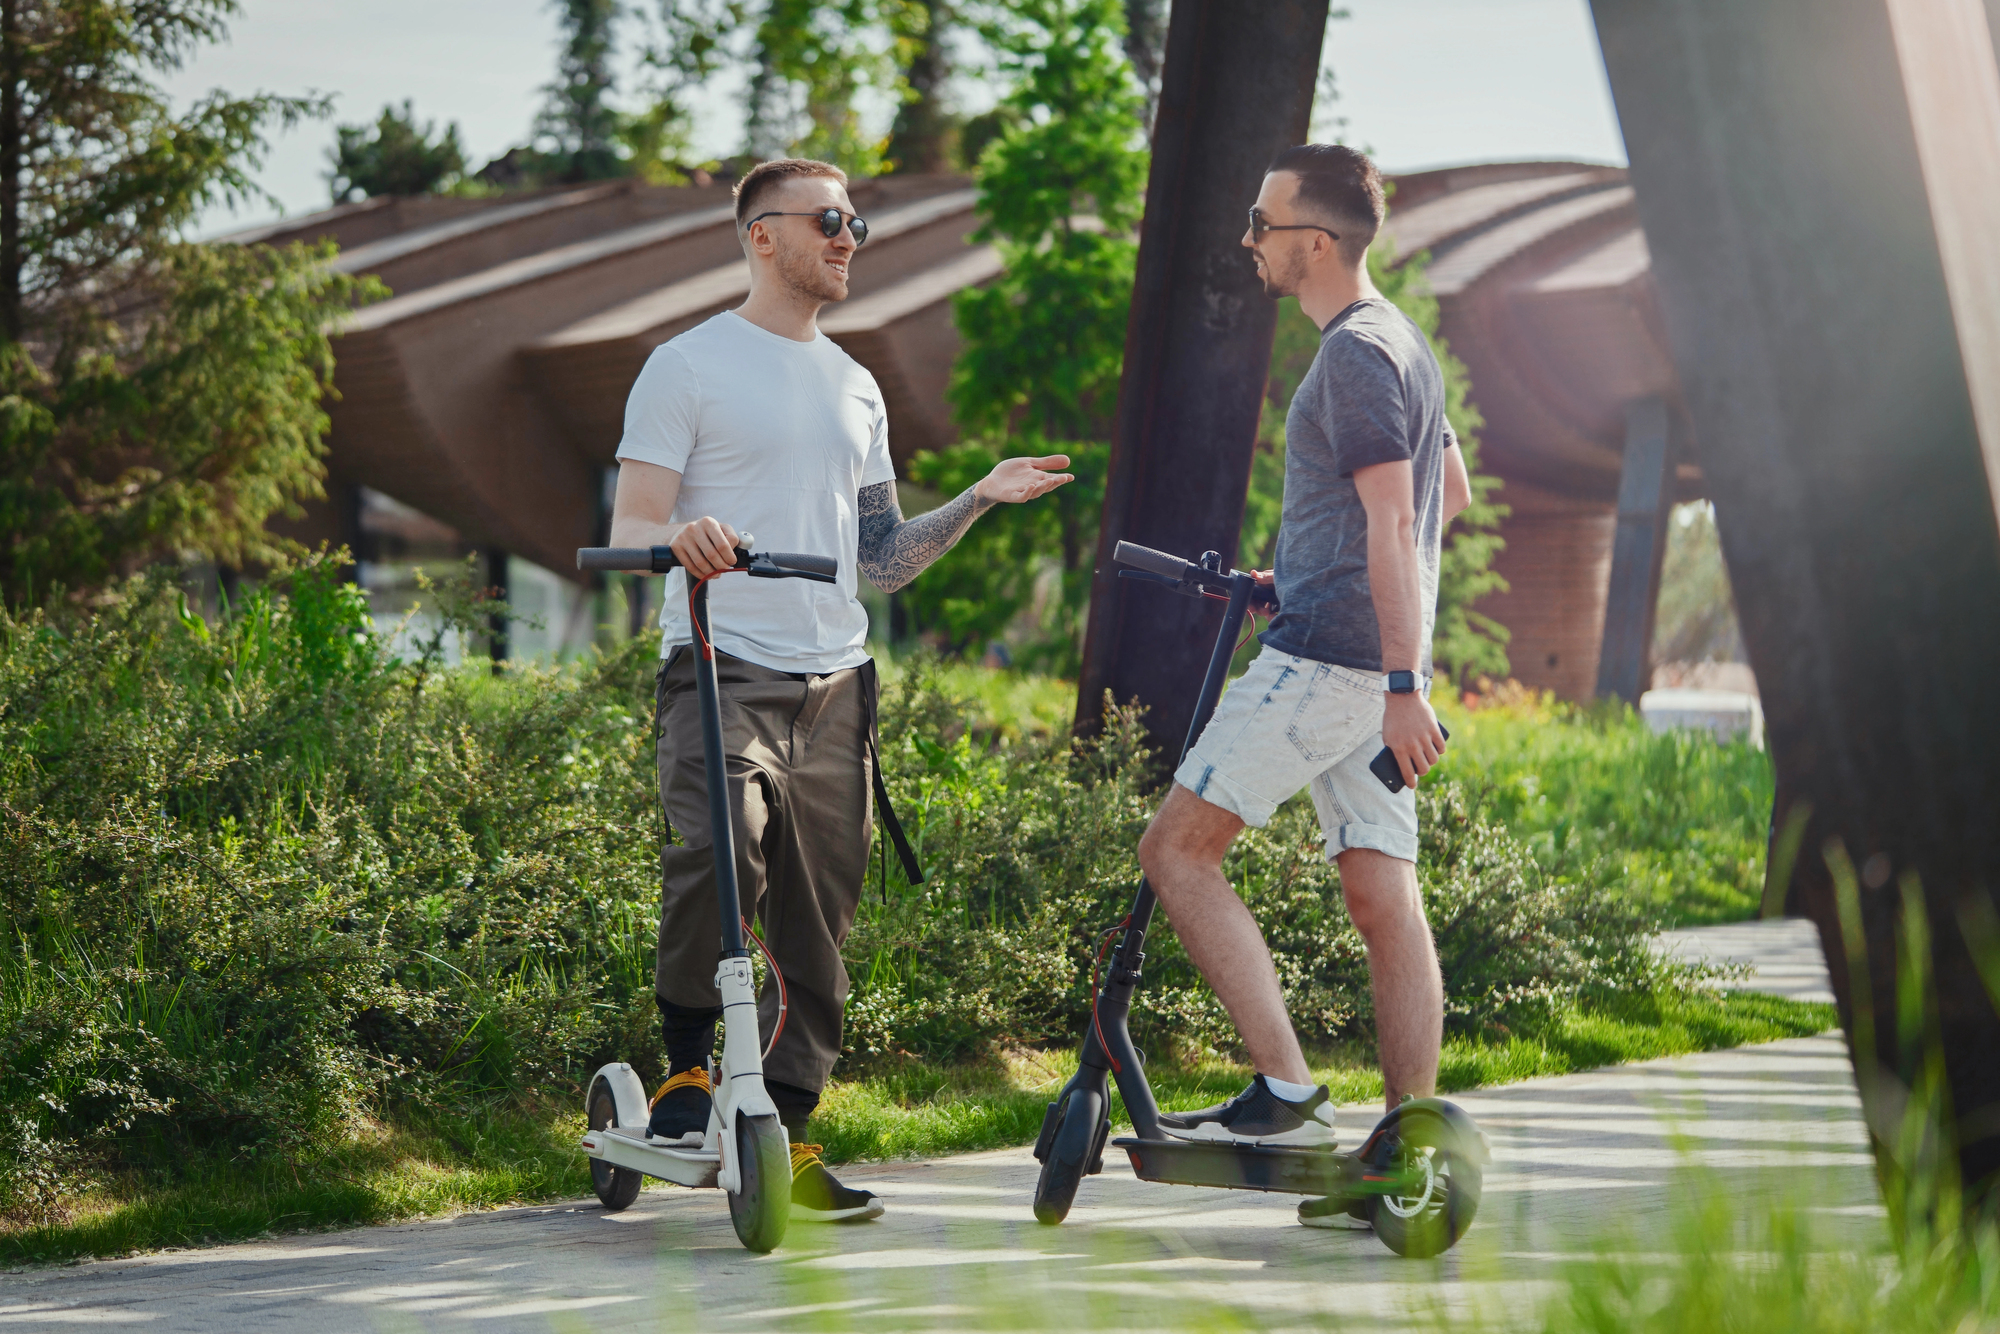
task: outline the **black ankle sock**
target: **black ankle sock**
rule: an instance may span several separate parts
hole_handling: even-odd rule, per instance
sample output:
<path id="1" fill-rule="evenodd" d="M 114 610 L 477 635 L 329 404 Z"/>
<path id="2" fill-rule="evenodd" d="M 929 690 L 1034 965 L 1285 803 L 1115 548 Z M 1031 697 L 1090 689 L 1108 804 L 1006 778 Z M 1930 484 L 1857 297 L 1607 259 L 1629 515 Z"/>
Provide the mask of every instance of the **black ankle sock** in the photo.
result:
<path id="1" fill-rule="evenodd" d="M 820 1093 L 766 1078 L 765 1083 L 766 1089 L 777 1109 L 790 1141 L 804 1143 L 807 1125 L 820 1100 Z"/>
<path id="2" fill-rule="evenodd" d="M 656 996 L 656 1003 L 662 1015 L 662 1029 L 667 1058 L 668 1077 L 693 1068 L 705 1068 L 714 1051 L 717 1024 L 722 1012 L 720 1007 L 684 1007 Z"/>

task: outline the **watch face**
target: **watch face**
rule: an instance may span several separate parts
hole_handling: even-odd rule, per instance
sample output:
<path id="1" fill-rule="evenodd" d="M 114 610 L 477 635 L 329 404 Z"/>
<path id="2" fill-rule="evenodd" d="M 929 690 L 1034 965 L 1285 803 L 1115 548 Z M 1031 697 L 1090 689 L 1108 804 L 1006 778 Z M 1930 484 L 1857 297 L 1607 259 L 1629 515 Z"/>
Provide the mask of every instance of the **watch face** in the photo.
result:
<path id="1" fill-rule="evenodd" d="M 1387 674 L 1388 684 L 1388 690 L 1392 693 L 1414 693 L 1416 689 L 1416 678 L 1414 672 L 1406 671 L 1394 671 Z"/>

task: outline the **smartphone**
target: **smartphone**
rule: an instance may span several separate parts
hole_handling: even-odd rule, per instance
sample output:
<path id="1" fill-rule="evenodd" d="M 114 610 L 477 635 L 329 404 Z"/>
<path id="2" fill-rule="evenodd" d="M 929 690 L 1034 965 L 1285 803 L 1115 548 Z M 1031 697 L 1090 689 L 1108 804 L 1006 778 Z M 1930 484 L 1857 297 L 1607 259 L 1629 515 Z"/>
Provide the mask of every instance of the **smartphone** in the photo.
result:
<path id="1" fill-rule="evenodd" d="M 1405 787 L 1400 766 L 1393 752 L 1385 745 L 1369 765 L 1370 770 L 1392 794 L 1399 792 Z M 1442 735 L 1449 741 L 1449 730 L 1440 722 L 1439 727 Z"/>

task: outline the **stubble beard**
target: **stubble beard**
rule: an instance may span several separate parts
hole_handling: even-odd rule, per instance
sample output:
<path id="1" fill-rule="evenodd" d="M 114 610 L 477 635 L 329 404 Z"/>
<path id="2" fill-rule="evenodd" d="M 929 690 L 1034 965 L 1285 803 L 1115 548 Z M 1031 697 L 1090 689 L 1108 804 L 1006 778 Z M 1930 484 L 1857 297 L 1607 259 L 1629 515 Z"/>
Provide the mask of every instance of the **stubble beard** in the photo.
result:
<path id="1" fill-rule="evenodd" d="M 787 247 L 778 256 L 778 276 L 794 295 L 803 301 L 820 303 L 837 302 L 846 299 L 849 285 L 825 266 L 820 252 L 795 249 Z"/>
<path id="2" fill-rule="evenodd" d="M 1277 299 L 1296 295 L 1303 272 L 1303 264 L 1295 266 L 1296 271 L 1284 271 L 1269 253 L 1258 251 L 1264 262 L 1262 278 L 1264 293 L 1268 298 Z"/>

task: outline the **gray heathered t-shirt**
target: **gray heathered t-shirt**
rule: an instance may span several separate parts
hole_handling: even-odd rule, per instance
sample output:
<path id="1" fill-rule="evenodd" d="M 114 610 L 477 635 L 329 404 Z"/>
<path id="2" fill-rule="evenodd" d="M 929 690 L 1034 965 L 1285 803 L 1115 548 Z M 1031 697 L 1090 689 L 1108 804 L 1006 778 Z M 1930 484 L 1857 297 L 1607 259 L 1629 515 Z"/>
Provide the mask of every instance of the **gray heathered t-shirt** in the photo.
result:
<path id="1" fill-rule="evenodd" d="M 1351 475 L 1356 469 L 1396 460 L 1412 461 L 1416 523 L 1415 538 L 1422 579 L 1421 673 L 1430 673 L 1443 511 L 1444 451 L 1457 443 L 1446 420 L 1442 372 L 1420 328 L 1385 298 L 1368 298 L 1346 307 L 1323 331 L 1319 351 L 1290 404 L 1286 426 L 1287 455 L 1282 518 L 1273 574 L 1281 609 L 1259 640 L 1273 650 L 1371 673 L 1383 670 L 1380 637 L 1367 570 L 1367 517 Z"/>

